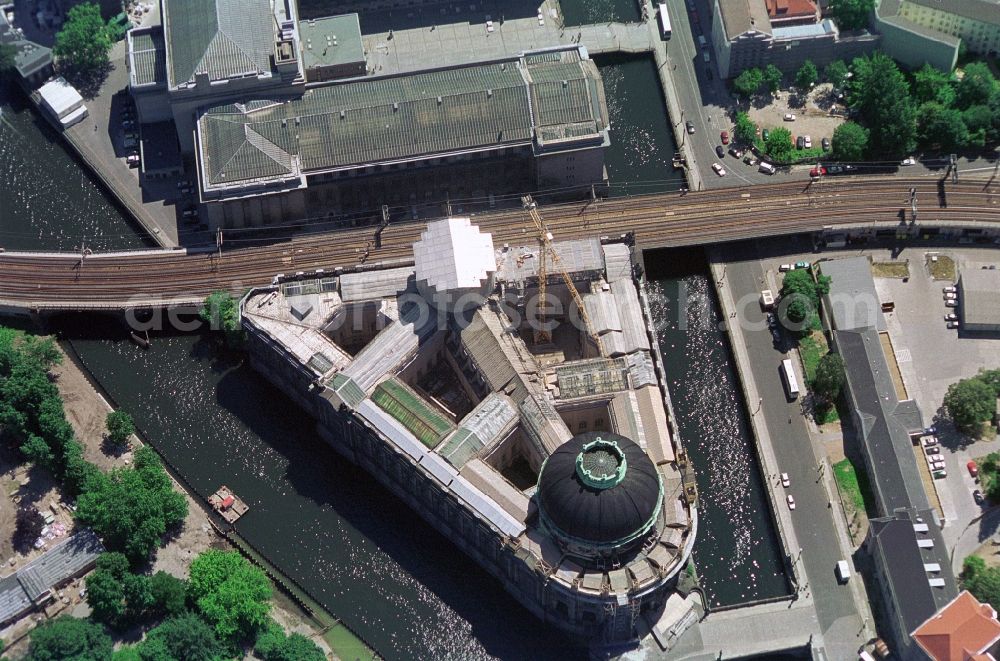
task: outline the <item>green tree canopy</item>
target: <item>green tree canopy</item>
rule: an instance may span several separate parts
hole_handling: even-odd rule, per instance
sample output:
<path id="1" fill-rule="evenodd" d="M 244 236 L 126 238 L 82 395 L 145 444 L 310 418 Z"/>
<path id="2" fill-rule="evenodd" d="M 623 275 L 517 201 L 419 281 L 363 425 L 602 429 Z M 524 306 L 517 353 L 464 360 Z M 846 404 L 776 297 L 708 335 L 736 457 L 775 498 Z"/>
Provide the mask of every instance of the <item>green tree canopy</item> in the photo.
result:
<path id="1" fill-rule="evenodd" d="M 794 148 L 790 131 L 782 127 L 778 127 L 771 130 L 765 145 L 765 150 L 775 161 L 782 162 L 787 162 L 793 154 Z"/>
<path id="2" fill-rule="evenodd" d="M 208 323 L 211 330 L 220 331 L 224 334 L 227 346 L 233 349 L 239 349 L 243 344 L 243 333 L 240 325 L 238 301 L 227 291 L 216 291 L 208 296 L 199 312 L 199 316 L 204 322 Z"/>
<path id="3" fill-rule="evenodd" d="M 876 52 L 867 58 L 856 58 L 853 64 L 854 76 L 849 87 L 849 102 L 851 107 L 859 111 L 869 129 L 870 150 L 875 156 L 896 155 L 912 151 L 916 143 L 916 108 L 910 95 L 908 83 L 894 61 L 883 53 Z"/>
<path id="4" fill-rule="evenodd" d="M 16 47 L 10 44 L 4 43 L 0 43 L 0 79 L 1 79 L 13 73 L 16 65 L 16 59 L 18 51 Z"/>
<path id="5" fill-rule="evenodd" d="M 769 64 L 763 71 L 763 83 L 765 86 L 772 94 L 777 92 L 780 89 L 783 76 L 782 72 L 774 64 Z"/>
<path id="6" fill-rule="evenodd" d="M 733 136 L 734 141 L 739 144 L 750 145 L 755 141 L 756 137 L 757 126 L 749 117 L 747 113 L 741 111 L 736 114 Z"/>
<path id="7" fill-rule="evenodd" d="M 122 410 L 116 410 L 107 414 L 106 421 L 107 434 L 109 442 L 117 446 L 125 445 L 130 437 L 135 433 L 135 426 L 132 417 L 126 412 Z"/>
<path id="8" fill-rule="evenodd" d="M 815 85 L 819 78 L 819 73 L 816 66 L 812 61 L 807 59 L 803 63 L 796 74 L 795 81 L 795 85 L 801 92 L 806 93 Z"/>
<path id="9" fill-rule="evenodd" d="M 31 632 L 29 649 L 27 657 L 28 661 L 96 661 L 111 658 L 113 645 L 112 640 L 101 625 L 82 619 L 75 618 L 67 615 L 63 615 L 40 625 Z"/>
<path id="10" fill-rule="evenodd" d="M 955 102 L 956 94 L 951 74 L 943 72 L 929 64 L 925 64 L 922 68 L 914 73 L 914 81 L 913 92 L 917 103 L 936 102 L 944 106 L 951 106 Z"/>
<path id="11" fill-rule="evenodd" d="M 322 650 L 309 639 L 296 632 L 287 637 L 281 627 L 272 619 L 257 638 L 254 648 L 256 655 L 264 661 L 323 661 L 325 656 Z"/>
<path id="12" fill-rule="evenodd" d="M 957 86 L 957 103 L 959 108 L 964 110 L 974 105 L 983 105 L 988 104 L 997 87 L 997 82 L 987 64 L 982 62 L 974 62 L 965 66 L 962 77 Z"/>
<path id="13" fill-rule="evenodd" d="M 236 552 L 209 550 L 199 555 L 191 565 L 188 586 L 189 596 L 210 623 L 214 624 L 216 635 L 225 642 L 252 637 L 267 623 L 270 606 L 268 602 L 271 595 L 270 585 L 266 576 L 260 569 L 250 564 Z"/>
<path id="14" fill-rule="evenodd" d="M 136 450 L 133 468 L 117 468 L 106 474 L 96 474 L 87 482 L 85 490 L 78 499 L 77 518 L 101 535 L 107 549 L 122 551 L 133 563 L 145 560 L 158 545 L 165 532 L 182 521 L 187 514 L 187 502 L 181 494 L 173 490 L 172 484 L 154 451 L 146 445 Z"/>
<path id="15" fill-rule="evenodd" d="M 920 107 L 918 121 L 918 134 L 922 143 L 932 149 L 950 151 L 964 146 L 968 141 L 968 130 L 963 119 L 962 112 L 955 108 L 949 108 L 935 102 L 927 102 Z"/>
<path id="16" fill-rule="evenodd" d="M 987 567 L 984 561 L 975 555 L 966 558 L 963 564 L 962 580 L 963 586 L 967 589 L 979 600 L 990 604 L 995 609 L 1000 607 L 1000 568 L 994 567 Z"/>
<path id="17" fill-rule="evenodd" d="M 964 432 L 972 434 L 978 433 L 982 423 L 988 421 L 992 416 L 995 410 L 996 392 L 989 384 L 981 379 L 974 377 L 950 385 L 944 399 L 944 404 L 950 416 L 957 427 Z"/>
<path id="18" fill-rule="evenodd" d="M 830 0 L 828 10 L 835 20 L 840 29 L 846 31 L 859 29 L 865 27 L 868 23 L 869 16 L 874 8 L 875 0 Z"/>
<path id="19" fill-rule="evenodd" d="M 828 291 L 829 283 L 829 278 L 824 278 L 818 283 L 812 276 L 808 269 L 796 269 L 785 274 L 780 295 L 787 320 L 795 324 L 800 324 L 806 321 L 815 314 L 819 308 L 819 302 L 820 296 Z"/>
<path id="20" fill-rule="evenodd" d="M 750 97 L 754 96 L 760 88 L 763 81 L 763 72 L 757 68 L 751 68 L 745 70 L 732 81 L 732 86 L 735 92 L 741 96 Z"/>
<path id="21" fill-rule="evenodd" d="M 150 631 L 145 640 L 138 648 L 143 661 L 166 659 L 182 659 L 186 661 L 213 661 L 224 656 L 224 649 L 212 628 L 202 619 L 193 613 L 187 612 L 168 619 Z M 162 656 L 163 650 L 167 653 L 166 657 Z"/>
<path id="22" fill-rule="evenodd" d="M 812 386 L 816 394 L 828 401 L 834 401 L 839 395 L 846 379 L 844 363 L 841 357 L 835 353 L 827 353 L 820 360 L 817 366 Z"/>
<path id="23" fill-rule="evenodd" d="M 981 148 L 987 144 L 996 142 L 998 137 L 998 130 L 994 127 L 992 110 L 986 105 L 974 105 L 962 111 L 962 118 L 968 131 L 967 146 Z"/>
<path id="24" fill-rule="evenodd" d="M 825 67 L 824 73 L 827 80 L 837 89 L 842 89 L 848 79 L 847 75 L 849 72 L 847 65 L 843 60 L 834 60 Z"/>
<path id="25" fill-rule="evenodd" d="M 847 161 L 862 161 L 868 148 L 869 130 L 854 122 L 848 121 L 835 128 L 831 143 L 832 153 L 836 159 Z"/>
<path id="26" fill-rule="evenodd" d="M 96 4 L 84 3 L 71 7 L 61 30 L 57 33 L 53 53 L 63 68 L 73 77 L 83 79 L 94 78 L 106 71 L 109 65 L 109 53 L 113 44 L 108 28 Z"/>
<path id="27" fill-rule="evenodd" d="M 151 577 L 150 584 L 155 607 L 161 612 L 170 615 L 178 615 L 186 610 L 186 595 L 187 585 L 186 581 L 175 577 L 163 571 L 159 571 Z"/>
<path id="28" fill-rule="evenodd" d="M 122 554 L 115 552 L 107 552 L 99 556 L 95 571 L 87 577 L 87 601 L 92 609 L 92 618 L 116 628 L 130 626 L 140 621 L 152 605 L 153 599 L 148 576 L 130 573 L 129 560 Z"/>

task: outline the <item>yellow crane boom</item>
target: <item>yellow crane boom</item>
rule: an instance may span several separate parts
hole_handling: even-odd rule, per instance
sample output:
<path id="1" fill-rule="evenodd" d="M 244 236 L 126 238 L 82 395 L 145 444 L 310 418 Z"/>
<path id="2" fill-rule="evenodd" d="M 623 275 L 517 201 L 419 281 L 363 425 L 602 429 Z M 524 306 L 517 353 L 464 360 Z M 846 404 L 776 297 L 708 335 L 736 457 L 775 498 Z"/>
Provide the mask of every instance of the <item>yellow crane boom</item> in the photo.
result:
<path id="1" fill-rule="evenodd" d="M 591 323 L 582 298 L 552 244 L 552 236 L 544 222 L 531 195 L 521 197 L 523 205 L 528 212 L 539 234 L 539 288 L 538 292 L 539 304 L 537 308 L 539 326 L 535 334 L 536 342 L 546 342 L 551 341 L 551 334 L 547 329 L 540 327 L 545 325 L 545 297 L 547 281 L 547 258 L 550 256 L 554 265 L 567 287 L 585 325 L 585 330 L 599 348 L 599 342 L 592 330 Z"/>

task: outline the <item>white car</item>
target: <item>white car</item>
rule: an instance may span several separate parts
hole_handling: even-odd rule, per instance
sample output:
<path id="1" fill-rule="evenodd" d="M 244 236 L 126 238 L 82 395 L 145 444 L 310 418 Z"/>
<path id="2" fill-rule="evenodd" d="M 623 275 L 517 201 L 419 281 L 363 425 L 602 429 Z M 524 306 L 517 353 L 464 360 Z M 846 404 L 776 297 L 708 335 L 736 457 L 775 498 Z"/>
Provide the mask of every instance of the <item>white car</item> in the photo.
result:
<path id="1" fill-rule="evenodd" d="M 781 482 L 782 486 L 786 488 L 790 487 L 790 479 L 787 473 L 780 473 Z"/>
<path id="2" fill-rule="evenodd" d="M 926 436 L 921 439 L 922 446 L 926 448 L 936 446 L 938 443 L 937 439 L 933 436 Z"/>
<path id="3" fill-rule="evenodd" d="M 950 299 L 945 301 L 945 306 L 950 308 L 954 308 L 958 307 L 958 300 L 956 299 Z"/>
<path id="4" fill-rule="evenodd" d="M 957 293 L 957 288 L 954 286 L 946 286 L 942 288 L 942 293 L 946 294 L 951 293 Z"/>
<path id="5" fill-rule="evenodd" d="M 907 157 L 899 164 L 902 166 L 911 166 L 916 165 L 916 161 L 914 157 Z"/>
<path id="6" fill-rule="evenodd" d="M 786 501 L 789 509 L 791 510 L 795 510 L 796 505 L 793 496 L 789 494 L 789 495 L 786 496 Z"/>
<path id="7" fill-rule="evenodd" d="M 804 136 L 804 148 L 808 149 L 812 147 L 812 145 L 811 136 L 807 135 Z"/>
<path id="8" fill-rule="evenodd" d="M 795 268 L 793 264 L 781 264 L 779 267 L 779 272 L 786 272 L 794 270 Z"/>
<path id="9" fill-rule="evenodd" d="M 494 25 L 492 20 L 487 15 L 486 25 L 486 29 L 488 33 L 492 33 L 494 30 Z"/>
<path id="10" fill-rule="evenodd" d="M 717 175 L 721 177 L 726 175 L 726 171 L 721 164 L 716 162 L 712 164 L 712 168 L 717 174 Z"/>
<path id="11" fill-rule="evenodd" d="M 785 113 L 782 120 L 791 122 L 796 120 L 796 115 L 792 113 Z"/>
<path id="12" fill-rule="evenodd" d="M 956 292 L 945 292 L 947 293 L 943 293 L 943 296 L 944 300 L 957 300 L 958 296 Z"/>
<path id="13" fill-rule="evenodd" d="M 958 321 L 958 315 L 955 313 L 948 313 L 944 315 L 944 319 L 946 322 L 949 321 Z"/>

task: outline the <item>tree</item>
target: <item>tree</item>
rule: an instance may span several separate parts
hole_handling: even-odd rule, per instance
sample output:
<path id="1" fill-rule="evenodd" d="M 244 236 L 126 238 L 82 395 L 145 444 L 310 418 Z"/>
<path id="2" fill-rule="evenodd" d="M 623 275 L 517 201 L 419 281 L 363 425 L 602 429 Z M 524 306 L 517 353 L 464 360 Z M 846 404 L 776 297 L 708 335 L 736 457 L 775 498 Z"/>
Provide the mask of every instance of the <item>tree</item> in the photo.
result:
<path id="1" fill-rule="evenodd" d="M 238 302 L 228 291 L 215 291 L 207 297 L 198 315 L 204 322 L 208 323 L 211 330 L 223 332 L 227 346 L 235 350 L 242 346 L 244 339 L 240 324 Z"/>
<path id="2" fill-rule="evenodd" d="M 844 363 L 841 357 L 835 353 L 828 353 L 819 360 L 812 385 L 814 392 L 820 397 L 828 401 L 834 401 L 840 393 L 846 379 Z"/>
<path id="3" fill-rule="evenodd" d="M 745 70 L 733 80 L 732 85 L 735 92 L 741 96 L 752 97 L 760 88 L 763 81 L 763 72 L 757 68 L 751 68 Z"/>
<path id="4" fill-rule="evenodd" d="M 106 22 L 102 19 L 98 5 L 85 3 L 71 7 L 61 30 L 57 33 L 53 52 L 59 63 L 71 76 L 86 80 L 95 78 L 107 70 L 110 64 L 109 53 L 113 45 Z"/>
<path id="5" fill-rule="evenodd" d="M 796 87 L 803 93 L 808 93 L 811 88 L 815 85 L 819 78 L 819 74 L 817 68 L 813 62 L 807 58 L 796 73 L 795 82 Z"/>
<path id="6" fill-rule="evenodd" d="M 918 103 L 935 102 L 947 107 L 954 105 L 956 94 L 951 74 L 943 72 L 929 64 L 926 64 L 914 74 L 913 94 Z"/>
<path id="7" fill-rule="evenodd" d="M 974 434 L 978 432 L 982 423 L 988 421 L 995 411 L 996 394 L 989 384 L 980 379 L 973 377 L 950 385 L 944 399 L 944 404 L 952 420 L 959 429 L 968 434 Z"/>
<path id="8" fill-rule="evenodd" d="M 78 499 L 77 519 L 102 536 L 106 548 L 123 552 L 133 563 L 145 560 L 156 547 L 166 530 L 182 522 L 187 513 L 187 502 L 181 494 L 173 490 L 170 480 L 152 449 L 144 445 L 135 452 L 134 468 L 117 468 L 107 474 L 95 473 L 85 482 L 85 489 Z"/>
<path id="9" fill-rule="evenodd" d="M 101 554 L 98 558 L 96 569 L 86 579 L 87 590 L 86 601 L 91 608 L 93 619 L 113 626 L 117 624 L 125 611 L 125 600 L 122 579 L 129 571 L 129 564 L 124 555 L 115 552 Z"/>
<path id="10" fill-rule="evenodd" d="M 187 661 L 213 661 L 224 654 L 223 646 L 210 626 L 195 614 L 188 612 L 168 619 L 150 631 L 140 648 L 140 655 L 144 661 L 161 658 L 158 653 L 162 650 L 168 651 L 167 659 L 183 659 Z M 149 653 L 155 650 L 155 654 Z"/>
<path id="11" fill-rule="evenodd" d="M 44 528 L 44 519 L 33 505 L 23 504 L 18 507 L 16 518 L 15 530 L 13 538 L 13 546 L 16 551 L 23 553 L 29 552 Z"/>
<path id="12" fill-rule="evenodd" d="M 749 145 L 754 143 L 757 133 L 757 126 L 749 117 L 747 113 L 741 111 L 736 114 L 735 123 L 733 134 L 734 141 L 739 144 Z"/>
<path id="13" fill-rule="evenodd" d="M 111 657 L 111 661 L 143 661 L 137 646 L 132 645 L 122 647 L 115 651 Z"/>
<path id="14" fill-rule="evenodd" d="M 956 93 L 958 108 L 963 110 L 974 105 L 986 105 L 996 90 L 997 84 L 987 64 L 982 62 L 975 62 L 967 65 L 964 69 L 962 78 L 958 83 Z"/>
<path id="15" fill-rule="evenodd" d="M 163 571 L 159 571 L 151 577 L 150 583 L 154 604 L 159 611 L 168 615 L 178 615 L 186 610 L 186 595 L 187 585 L 186 581 L 175 577 Z"/>
<path id="16" fill-rule="evenodd" d="M 963 586 L 971 592 L 980 601 L 988 603 L 996 609 L 1000 604 L 1000 568 L 986 566 L 982 559 L 975 556 L 971 556 L 966 558 L 963 564 L 962 580 Z"/>
<path id="17" fill-rule="evenodd" d="M 843 31 L 855 30 L 865 27 L 868 23 L 869 17 L 874 8 L 875 0 L 830 0 L 828 7 L 829 12 L 834 18 L 839 28 Z"/>
<path id="18" fill-rule="evenodd" d="M 780 89 L 783 76 L 782 72 L 774 64 L 770 64 L 763 70 L 763 83 L 772 94 L 776 93 Z"/>
<path id="19" fill-rule="evenodd" d="M 132 418 L 127 412 L 120 410 L 116 410 L 107 414 L 106 423 L 108 441 L 115 446 L 124 446 L 135 431 L 135 426 Z"/>
<path id="20" fill-rule="evenodd" d="M 848 78 L 849 69 L 843 60 L 834 60 L 825 67 L 824 73 L 827 80 L 832 84 L 835 89 L 842 89 Z"/>
<path id="21" fill-rule="evenodd" d="M 988 105 L 973 105 L 962 112 L 962 118 L 968 131 L 967 147 L 982 148 L 988 143 L 996 142 L 999 132 L 994 128 L 992 112 Z"/>
<path id="22" fill-rule="evenodd" d="M 896 155 L 912 151 L 916 143 L 916 108 L 910 95 L 908 83 L 894 61 L 883 53 L 876 52 L 867 58 L 856 58 L 853 63 L 854 75 L 849 86 L 848 97 L 851 107 L 860 113 L 870 132 L 869 137 L 870 150 L 875 156 Z"/>
<path id="23" fill-rule="evenodd" d="M 782 127 L 778 127 L 771 130 L 765 143 L 765 150 L 775 161 L 782 162 L 787 162 L 790 158 L 794 150 L 794 146 L 792 142 L 791 133 L 786 129 Z"/>
<path id="24" fill-rule="evenodd" d="M 958 109 L 945 107 L 935 102 L 929 102 L 922 105 L 919 112 L 918 129 L 918 134 L 921 141 L 927 147 L 949 151 L 964 146 L 968 140 L 968 130 L 964 122 L 962 114 Z"/>
<path id="25" fill-rule="evenodd" d="M 986 564 L 983 558 L 972 555 L 965 558 L 963 562 L 963 568 L 961 574 L 961 580 L 966 581 L 973 580 L 976 576 L 981 574 L 986 568 Z"/>
<path id="26" fill-rule="evenodd" d="M 846 161 L 861 161 L 864 157 L 868 145 L 869 135 L 869 130 L 856 123 L 849 121 L 840 125 L 835 129 L 832 139 L 832 153 L 836 159 Z"/>
<path id="27" fill-rule="evenodd" d="M 113 643 L 101 625 L 82 619 L 78 619 L 67 615 L 63 615 L 38 626 L 30 635 L 30 644 L 27 658 L 31 661 L 59 661 L 64 660 L 85 661 L 109 659 L 112 655 Z"/>
<path id="28" fill-rule="evenodd" d="M 7 77 L 15 70 L 18 51 L 17 47 L 6 43 L 0 43 L 0 79 Z"/>
<path id="29" fill-rule="evenodd" d="M 188 588 L 189 596 L 208 621 L 212 623 L 219 638 L 225 641 L 232 641 L 253 636 L 267 623 L 270 606 L 268 602 L 271 595 L 270 585 L 263 571 L 251 565 L 238 553 L 213 550 L 208 550 L 197 557 L 191 565 Z"/>
<path id="30" fill-rule="evenodd" d="M 325 660 L 325 655 L 319 647 L 309 639 L 296 632 L 287 637 L 281 627 L 271 619 L 269 623 L 258 637 L 254 647 L 255 654 L 264 661 L 321 661 Z"/>
<path id="31" fill-rule="evenodd" d="M 806 321 L 815 314 L 819 307 L 819 300 L 822 291 L 828 291 L 829 279 L 825 280 L 822 285 L 818 285 L 808 270 L 804 269 L 796 269 L 785 274 L 780 294 L 785 311 L 786 318 L 794 324 L 800 324 Z"/>

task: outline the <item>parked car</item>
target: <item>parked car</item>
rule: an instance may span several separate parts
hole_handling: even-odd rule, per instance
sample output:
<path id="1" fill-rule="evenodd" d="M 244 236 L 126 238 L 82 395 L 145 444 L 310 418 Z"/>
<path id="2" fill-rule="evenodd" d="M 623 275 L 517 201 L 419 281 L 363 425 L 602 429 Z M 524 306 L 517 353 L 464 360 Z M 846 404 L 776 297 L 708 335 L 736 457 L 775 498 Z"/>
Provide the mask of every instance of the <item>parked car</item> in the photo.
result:
<path id="1" fill-rule="evenodd" d="M 940 448 L 936 446 L 931 446 L 933 447 L 926 447 L 925 451 L 927 455 L 936 455 L 940 453 Z"/>
<path id="2" fill-rule="evenodd" d="M 947 321 L 958 321 L 958 315 L 955 313 L 948 313 L 944 315 L 944 320 Z"/>
<path id="3" fill-rule="evenodd" d="M 831 143 L 829 139 L 824 137 L 821 141 L 821 146 L 824 152 L 825 151 L 829 151 L 831 148 Z"/>
<path id="4" fill-rule="evenodd" d="M 806 261 L 799 261 L 794 264 L 794 268 L 797 269 L 809 269 L 811 265 L 810 262 Z"/>
<path id="5" fill-rule="evenodd" d="M 948 321 L 945 326 L 949 329 L 959 329 L 960 327 L 960 322 L 958 321 Z"/>
<path id="6" fill-rule="evenodd" d="M 795 145 L 797 149 L 803 149 L 805 145 L 805 141 L 803 136 L 798 136 L 795 141 Z"/>
<path id="7" fill-rule="evenodd" d="M 487 16 L 486 25 L 486 31 L 491 34 L 494 30 L 494 26 L 493 22 L 490 18 L 488 14 Z"/>
<path id="8" fill-rule="evenodd" d="M 793 496 L 789 494 L 786 498 L 787 505 L 790 510 L 795 510 L 796 505 Z"/>
<path id="9" fill-rule="evenodd" d="M 958 296 L 956 292 L 946 292 L 944 293 L 943 294 L 943 299 L 946 300 L 957 300 Z"/>
<path id="10" fill-rule="evenodd" d="M 137 139 L 133 136 L 126 136 L 123 140 L 123 147 L 126 149 L 135 149 L 138 145 Z"/>
<path id="11" fill-rule="evenodd" d="M 723 145 L 725 145 L 729 144 L 729 135 L 727 131 L 723 130 L 720 134 L 720 138 Z"/>
<path id="12" fill-rule="evenodd" d="M 957 288 L 954 286 L 946 286 L 942 288 L 942 293 L 946 294 L 951 293 L 957 293 Z"/>
<path id="13" fill-rule="evenodd" d="M 846 583 L 849 581 L 851 574 L 848 563 L 844 560 L 837 561 L 835 572 L 838 582 L 842 584 Z"/>
<path id="14" fill-rule="evenodd" d="M 776 168 L 771 164 L 764 161 L 760 162 L 758 167 L 758 171 L 771 175 L 775 174 Z"/>
<path id="15" fill-rule="evenodd" d="M 950 308 L 954 308 L 958 307 L 958 300 L 956 299 L 945 300 L 945 306 Z"/>
<path id="16" fill-rule="evenodd" d="M 140 165 L 141 159 L 138 154 L 129 154 L 126 158 L 126 162 L 129 167 L 136 167 Z"/>
<path id="17" fill-rule="evenodd" d="M 784 114 L 783 119 L 785 121 L 791 122 L 796 120 L 796 115 L 792 113 L 788 113 Z"/>
<path id="18" fill-rule="evenodd" d="M 921 439 L 921 443 L 924 448 L 935 446 L 938 444 L 936 437 L 932 436 L 925 436 Z"/>
<path id="19" fill-rule="evenodd" d="M 725 151 L 723 146 L 719 145 L 715 146 L 715 151 L 719 158 L 724 158 L 725 156 Z"/>
<path id="20" fill-rule="evenodd" d="M 752 165 L 756 164 L 757 160 L 752 152 L 748 151 L 744 154 L 743 161 L 745 164 Z"/>
<path id="21" fill-rule="evenodd" d="M 946 477 L 947 475 L 947 471 L 942 469 L 943 470 L 935 471 L 932 474 L 932 475 L 934 479 L 941 479 Z"/>
<path id="22" fill-rule="evenodd" d="M 826 165 L 827 175 L 843 175 L 852 173 L 856 171 L 856 166 L 850 165 Z"/>
<path id="23" fill-rule="evenodd" d="M 182 212 L 182 216 L 185 218 L 197 218 L 198 214 L 197 209 L 189 209 Z"/>
<path id="24" fill-rule="evenodd" d="M 808 149 L 812 147 L 812 145 L 811 136 L 807 135 L 806 134 L 803 138 L 804 143 L 804 147 Z"/>
<path id="25" fill-rule="evenodd" d="M 781 473 L 780 476 L 782 486 L 786 488 L 790 487 L 790 479 L 787 473 Z"/>
<path id="26" fill-rule="evenodd" d="M 712 168 L 720 177 L 725 176 L 726 172 L 723 166 L 716 162 L 712 164 Z"/>
<path id="27" fill-rule="evenodd" d="M 902 166 L 909 166 L 916 165 L 916 161 L 914 157 L 911 156 L 904 159 L 900 164 Z"/>
<path id="28" fill-rule="evenodd" d="M 985 499 L 982 490 L 977 489 L 972 492 L 974 500 L 977 505 L 982 505 L 985 501 Z"/>
<path id="29" fill-rule="evenodd" d="M 789 263 L 785 263 L 787 264 L 781 264 L 779 267 L 779 272 L 786 272 L 794 270 L 794 265 Z"/>
<path id="30" fill-rule="evenodd" d="M 738 148 L 734 145 L 729 148 L 729 154 L 738 159 L 743 156 L 743 151 Z"/>
<path id="31" fill-rule="evenodd" d="M 937 431 L 935 426 L 932 425 L 924 428 L 922 433 L 925 435 L 935 435 Z"/>
<path id="32" fill-rule="evenodd" d="M 967 469 L 970 475 L 975 479 L 978 475 L 978 466 L 974 460 L 970 460 L 967 464 Z"/>
<path id="33" fill-rule="evenodd" d="M 695 128 L 692 122 L 687 120 L 686 125 L 686 129 L 688 134 L 694 134 L 695 132 Z"/>
<path id="34" fill-rule="evenodd" d="M 761 135 L 762 139 L 766 142 L 768 139 L 770 134 L 769 129 L 764 129 L 762 130 Z"/>

